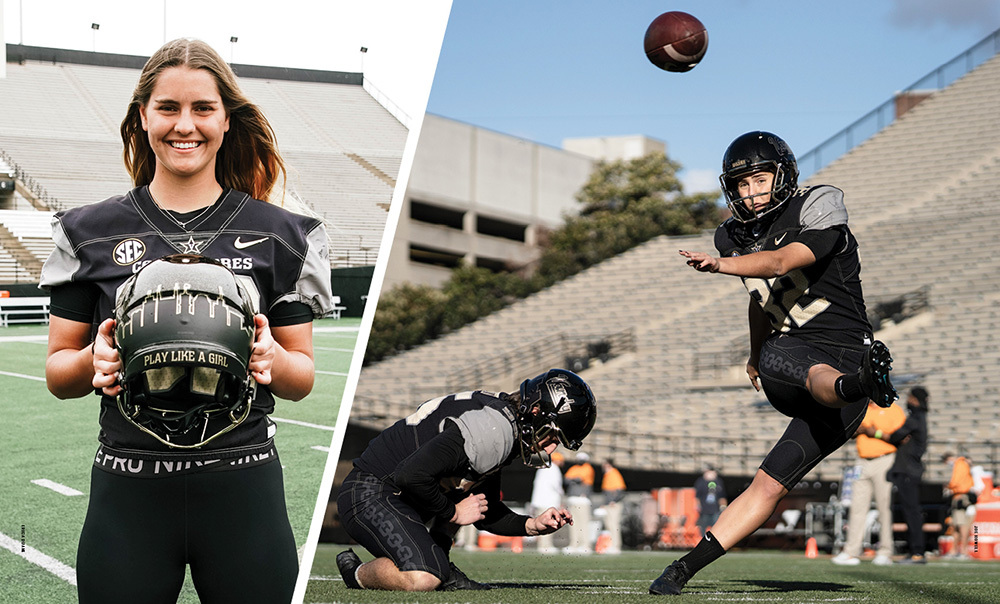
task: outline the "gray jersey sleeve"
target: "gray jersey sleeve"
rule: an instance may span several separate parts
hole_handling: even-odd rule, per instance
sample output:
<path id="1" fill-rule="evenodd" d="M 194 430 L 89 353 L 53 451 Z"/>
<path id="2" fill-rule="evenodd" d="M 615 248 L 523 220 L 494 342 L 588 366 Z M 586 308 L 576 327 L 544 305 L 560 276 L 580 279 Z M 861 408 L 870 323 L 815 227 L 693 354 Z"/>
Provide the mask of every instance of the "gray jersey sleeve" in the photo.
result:
<path id="1" fill-rule="evenodd" d="M 73 250 L 72 244 L 61 221 L 55 215 L 52 219 L 53 240 L 56 245 L 43 265 L 39 286 L 46 289 L 70 282 L 81 266 L 81 262 Z"/>
<path id="2" fill-rule="evenodd" d="M 800 221 L 803 231 L 810 230 L 821 230 L 848 223 L 848 215 L 844 202 L 843 192 L 835 187 L 823 185 L 810 189 L 801 210 Z"/>
<path id="3" fill-rule="evenodd" d="M 474 471 L 481 474 L 486 474 L 496 469 L 511 453 L 515 444 L 514 439 L 514 432 L 511 422 L 498 410 L 488 407 L 478 410 L 466 412 L 453 420 L 458 425 L 465 442 L 465 452 Z"/>
<path id="4" fill-rule="evenodd" d="M 295 290 L 279 298 L 275 303 L 284 302 L 302 302 L 311 308 L 314 318 L 320 318 L 330 315 L 333 311 L 332 291 L 327 232 L 324 226 L 320 224 L 309 233 L 307 237 L 308 244 L 301 272 L 295 286 Z"/>

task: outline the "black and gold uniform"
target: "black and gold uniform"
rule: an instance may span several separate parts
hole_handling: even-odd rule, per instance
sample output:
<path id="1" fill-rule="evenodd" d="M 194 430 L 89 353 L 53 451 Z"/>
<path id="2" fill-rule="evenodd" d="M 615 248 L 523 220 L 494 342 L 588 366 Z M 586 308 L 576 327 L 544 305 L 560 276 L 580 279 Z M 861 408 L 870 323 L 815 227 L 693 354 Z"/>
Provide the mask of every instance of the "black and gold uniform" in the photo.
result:
<path id="1" fill-rule="evenodd" d="M 274 424 L 267 417 L 274 409 L 274 398 L 267 387 L 259 384 L 247 419 L 231 431 L 195 450 L 172 449 L 125 420 L 113 397 L 101 394 L 99 448 L 94 462 L 88 511 L 79 546 L 77 562 L 81 603 L 134 601 L 175 602 L 188 564 L 202 602 L 281 602 L 290 600 L 297 573 L 297 554 L 285 507 L 281 468 L 273 442 Z M 251 277 L 260 295 L 259 308 L 273 327 L 307 323 L 332 311 L 332 297 L 326 235 L 323 224 L 227 188 L 211 206 L 185 215 L 160 209 L 145 186 L 105 201 L 60 212 L 53 219 L 54 250 L 42 269 L 41 286 L 51 291 L 51 314 L 72 321 L 91 324 L 93 334 L 103 320 L 114 317 L 117 287 L 147 264 L 168 254 L 189 253 L 215 258 L 238 275 Z M 199 435 L 190 434 L 176 440 L 178 444 L 195 443 Z"/>

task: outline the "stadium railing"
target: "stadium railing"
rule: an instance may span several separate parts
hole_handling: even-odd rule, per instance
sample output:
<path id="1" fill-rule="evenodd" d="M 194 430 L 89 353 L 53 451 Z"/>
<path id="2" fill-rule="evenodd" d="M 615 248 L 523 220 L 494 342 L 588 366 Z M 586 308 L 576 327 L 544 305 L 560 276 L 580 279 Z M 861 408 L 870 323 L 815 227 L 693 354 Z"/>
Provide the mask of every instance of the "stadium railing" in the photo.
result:
<path id="1" fill-rule="evenodd" d="M 896 117 L 897 101 L 913 95 L 942 89 L 1000 52 L 1000 28 L 964 52 L 921 78 L 857 120 L 798 158 L 801 182 L 880 131 L 893 122 Z"/>

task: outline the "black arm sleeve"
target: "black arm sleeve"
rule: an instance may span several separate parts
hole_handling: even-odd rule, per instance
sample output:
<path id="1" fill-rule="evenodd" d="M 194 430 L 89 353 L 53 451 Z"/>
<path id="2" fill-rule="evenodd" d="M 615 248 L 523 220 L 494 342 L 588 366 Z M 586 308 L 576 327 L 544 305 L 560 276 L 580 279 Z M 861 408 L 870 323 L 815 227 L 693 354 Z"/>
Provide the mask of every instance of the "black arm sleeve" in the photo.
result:
<path id="1" fill-rule="evenodd" d="M 285 302 L 277 305 L 268 312 L 268 322 L 270 326 L 287 326 L 311 322 L 313 319 L 313 312 L 307 304 L 300 302 Z"/>
<path id="2" fill-rule="evenodd" d="M 476 528 L 488 531 L 495 534 L 505 536 L 526 536 L 526 521 L 531 517 L 515 513 L 504 504 L 501 498 L 501 485 L 500 472 L 493 474 L 477 488 L 474 492 L 486 494 L 488 507 L 484 520 L 475 523 Z"/>
<path id="3" fill-rule="evenodd" d="M 829 255 L 835 250 L 842 249 L 846 242 L 846 227 L 838 225 L 833 227 L 819 230 L 807 230 L 800 233 L 797 241 L 807 246 L 813 253 L 817 261 Z"/>
<path id="4" fill-rule="evenodd" d="M 413 453 L 398 464 L 394 472 L 394 484 L 400 489 L 424 511 L 448 521 L 455 515 L 455 505 L 444 494 L 439 482 L 441 477 L 459 475 L 461 469 L 469 463 L 464 448 L 464 440 L 458 427 L 449 421 L 446 429 L 422 445 Z"/>
<path id="5" fill-rule="evenodd" d="M 101 294 L 99 287 L 93 282 L 68 282 L 63 284 L 52 287 L 50 291 L 50 313 L 55 316 L 83 323 L 94 323 L 94 312 Z"/>

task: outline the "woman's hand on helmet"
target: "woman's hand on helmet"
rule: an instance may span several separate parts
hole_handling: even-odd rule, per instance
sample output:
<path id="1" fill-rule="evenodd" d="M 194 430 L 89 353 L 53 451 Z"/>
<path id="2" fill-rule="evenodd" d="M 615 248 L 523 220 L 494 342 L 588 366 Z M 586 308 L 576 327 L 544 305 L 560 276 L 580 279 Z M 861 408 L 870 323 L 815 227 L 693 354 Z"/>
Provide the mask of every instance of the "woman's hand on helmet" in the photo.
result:
<path id="1" fill-rule="evenodd" d="M 92 381 L 93 387 L 102 389 L 103 393 L 110 396 L 116 396 L 121 393 L 122 389 L 118 382 L 118 377 L 123 365 L 118 352 L 114 345 L 114 331 L 116 323 L 114 319 L 107 319 L 100 324 L 92 346 L 94 374 Z"/>
<path id="2" fill-rule="evenodd" d="M 249 364 L 249 369 L 255 381 L 260 384 L 266 385 L 271 383 L 271 371 L 275 357 L 276 343 L 271 333 L 266 315 L 258 314 L 254 316 L 255 328 L 255 338 Z"/>

